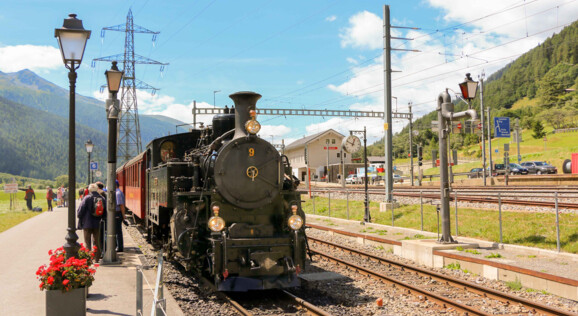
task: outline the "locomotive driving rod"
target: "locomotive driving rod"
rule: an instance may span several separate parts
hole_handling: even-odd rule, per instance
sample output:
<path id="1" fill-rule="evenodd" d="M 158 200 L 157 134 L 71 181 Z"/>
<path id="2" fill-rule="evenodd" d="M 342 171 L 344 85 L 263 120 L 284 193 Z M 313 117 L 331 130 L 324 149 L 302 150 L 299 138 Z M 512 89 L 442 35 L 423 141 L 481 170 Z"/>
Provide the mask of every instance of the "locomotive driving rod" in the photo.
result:
<path id="1" fill-rule="evenodd" d="M 453 243 L 455 242 L 451 236 L 449 205 L 449 186 L 448 163 L 448 146 L 447 142 L 449 133 L 448 120 L 450 128 L 452 119 L 457 119 L 469 116 L 472 119 L 476 119 L 477 115 L 474 109 L 469 109 L 465 111 L 454 113 L 454 105 L 451 101 L 451 96 L 448 94 L 447 89 L 439 95 L 437 111 L 438 111 L 439 137 L 440 169 L 440 197 L 441 205 L 442 227 L 442 236 L 440 240 L 441 243 Z"/>

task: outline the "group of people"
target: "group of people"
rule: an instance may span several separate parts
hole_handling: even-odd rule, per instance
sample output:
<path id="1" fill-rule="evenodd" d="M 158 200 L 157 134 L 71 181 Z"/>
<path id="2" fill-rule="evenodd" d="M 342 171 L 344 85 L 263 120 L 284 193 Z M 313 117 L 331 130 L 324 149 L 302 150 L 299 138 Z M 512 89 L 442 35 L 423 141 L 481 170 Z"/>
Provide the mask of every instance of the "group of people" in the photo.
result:
<path id="1" fill-rule="evenodd" d="M 105 236 L 104 232 L 106 225 L 107 217 L 106 200 L 111 197 L 110 192 L 107 192 L 102 182 L 97 182 L 89 185 L 85 192 L 83 192 L 81 201 L 77 211 L 78 223 L 78 228 L 83 230 L 85 246 L 91 250 L 93 245 L 97 247 L 95 258 L 95 262 L 99 262 L 104 248 L 104 240 L 100 236 Z M 116 200 L 115 221 L 116 241 L 116 252 L 124 252 L 124 246 L 122 230 L 122 225 L 126 218 L 125 198 L 123 192 L 118 188 L 119 184 L 117 179 L 116 184 L 117 188 L 114 197 Z"/>
<path id="2" fill-rule="evenodd" d="M 104 241 L 100 237 L 105 235 L 104 231 L 107 219 L 106 202 L 110 195 L 105 188 L 103 183 L 99 181 L 79 190 L 80 200 L 80 204 L 77 210 L 78 224 L 78 229 L 83 230 L 85 244 L 88 249 L 92 249 L 93 245 L 97 247 L 95 262 L 99 262 L 104 248 Z M 116 179 L 116 190 L 114 196 L 116 200 L 115 220 L 116 242 L 116 252 L 124 252 L 124 247 L 122 228 L 122 224 L 126 222 L 126 216 L 125 197 L 123 193 L 119 188 L 119 183 Z M 56 198 L 58 206 L 66 206 L 69 191 L 61 186 L 55 194 L 50 186 L 48 186 L 46 195 L 48 211 L 53 211 L 52 201 Z M 25 192 L 25 198 L 28 210 L 32 210 L 32 199 L 36 199 L 35 192 L 29 184 L 26 189 L 19 189 Z"/>
<path id="3" fill-rule="evenodd" d="M 57 207 L 66 207 L 67 203 L 68 195 L 68 189 L 62 186 L 57 189 L 57 193 L 55 194 L 51 187 L 47 185 L 46 189 L 47 189 L 46 197 L 47 203 L 47 211 L 53 211 L 52 201 L 55 200 L 57 201 Z M 29 184 L 26 189 L 19 189 L 25 192 L 25 199 L 27 204 L 27 208 L 29 211 L 33 210 L 32 203 L 32 199 L 36 199 L 35 192 Z"/>

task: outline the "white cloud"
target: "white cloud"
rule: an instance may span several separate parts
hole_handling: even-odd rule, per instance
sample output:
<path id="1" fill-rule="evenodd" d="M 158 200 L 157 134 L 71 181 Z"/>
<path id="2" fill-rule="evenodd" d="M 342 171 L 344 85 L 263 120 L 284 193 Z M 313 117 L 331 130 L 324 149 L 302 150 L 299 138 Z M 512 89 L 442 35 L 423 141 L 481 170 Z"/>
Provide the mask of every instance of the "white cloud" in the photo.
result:
<path id="1" fill-rule="evenodd" d="M 332 22 L 336 20 L 338 18 L 334 15 L 328 17 L 327 18 L 326 16 L 325 21 L 330 22 Z"/>
<path id="2" fill-rule="evenodd" d="M 291 128 L 284 125 L 263 125 L 260 132 L 259 131 L 259 136 L 268 141 L 271 141 L 272 137 L 274 143 L 281 143 L 281 139 L 284 139 L 286 135 L 288 135 L 292 130 Z M 286 146 L 287 145 L 287 141 L 285 141 Z"/>
<path id="3" fill-rule="evenodd" d="M 4 72 L 14 72 L 26 69 L 41 73 L 53 69 L 63 67 L 62 59 L 59 49 L 54 47 L 48 46 L 22 45 L 17 45 L 15 46 L 8 46 L 0 47 L 0 70 Z"/>
<path id="4" fill-rule="evenodd" d="M 413 107 L 414 118 L 435 110 L 437 96 L 447 87 L 457 92 L 459 82 L 463 81 L 466 72 L 470 72 L 475 79 L 484 71 L 487 77 L 491 74 L 561 29 L 555 27 L 573 22 L 578 14 L 578 3 L 559 0 L 529 2 L 526 7 L 519 7 L 488 18 L 483 18 L 455 29 L 429 34 L 425 31 L 410 31 L 393 35 L 416 39 L 406 42 L 402 48 L 417 49 L 422 52 L 392 52 L 392 69 L 402 71 L 392 73 L 392 96 L 397 97 L 398 112 L 408 112 L 407 102 L 424 103 Z M 327 85 L 330 89 L 350 98 L 349 109 L 383 111 L 384 94 L 383 90 L 383 61 L 380 57 L 371 63 L 352 68 L 352 75 L 344 82 Z M 352 16 L 349 20 L 349 27 L 340 31 L 341 46 L 358 49 L 355 54 L 370 48 L 377 53 L 382 47 L 382 33 L 381 18 L 371 13 L 364 11 Z M 499 1 L 428 0 L 431 5 L 442 10 L 443 20 L 450 26 L 477 19 L 525 2 Z M 383 134 L 383 121 L 374 119 L 367 124 L 369 132 L 376 135 Z M 337 125 L 333 124 L 315 124 L 308 127 L 308 131 L 315 131 Z M 397 132 L 408 123 L 404 120 L 393 121 L 393 131 Z M 348 63 L 361 58 L 347 58 Z M 392 107 L 395 112 L 395 100 L 392 100 Z M 401 41 L 396 41 L 396 48 L 400 45 Z M 361 126 L 358 121 L 353 128 Z M 339 124 L 348 124 L 347 120 Z M 543 34 L 535 34 L 546 30 Z"/>
<path id="5" fill-rule="evenodd" d="M 376 15 L 367 11 L 363 11 L 352 16 L 349 20 L 349 26 L 342 30 L 339 36 L 341 39 L 341 47 L 350 47 L 362 49 L 376 49 L 383 46 L 382 39 L 382 19 Z"/>

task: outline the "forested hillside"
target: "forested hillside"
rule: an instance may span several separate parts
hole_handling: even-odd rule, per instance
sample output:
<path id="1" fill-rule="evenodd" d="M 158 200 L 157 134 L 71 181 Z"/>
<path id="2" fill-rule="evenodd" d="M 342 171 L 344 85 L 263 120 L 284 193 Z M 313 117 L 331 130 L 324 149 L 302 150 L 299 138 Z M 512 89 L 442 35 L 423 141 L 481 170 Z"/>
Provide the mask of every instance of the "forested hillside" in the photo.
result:
<path id="1" fill-rule="evenodd" d="M 67 90 L 50 83 L 29 70 L 23 70 L 15 73 L 0 73 L 0 152 L 2 156 L 0 160 L 0 172 L 41 179 L 55 179 L 58 175 L 68 174 L 68 130 L 69 94 Z M 92 160 L 100 162 L 101 170 L 106 166 L 106 156 L 108 123 L 106 117 L 104 103 L 93 98 L 76 95 L 76 138 L 77 176 L 78 182 L 84 182 L 87 176 L 87 154 L 83 144 L 89 139 L 96 143 Z M 154 138 L 166 135 L 175 131 L 175 126 L 181 122 L 167 117 L 140 115 L 141 138 L 143 147 Z M 184 117 L 191 114 L 185 112 Z"/>
<path id="2" fill-rule="evenodd" d="M 58 176 L 68 174 L 68 120 L 53 114 L 4 99 L 0 97 L 0 153 L 0 168 L 1 172 L 22 176 L 43 179 L 54 179 Z M 76 124 L 76 153 L 77 177 L 79 182 L 86 178 L 87 172 L 87 155 L 84 145 L 85 141 L 92 140 L 98 150 L 93 153 L 94 160 L 105 162 L 106 153 L 101 149 L 106 147 L 106 138 L 105 134 L 81 124 Z"/>
<path id="3" fill-rule="evenodd" d="M 522 129 L 533 129 L 537 126 L 547 126 L 553 128 L 578 127 L 578 94 L 575 90 L 578 86 L 578 22 L 575 22 L 533 49 L 518 58 L 513 62 L 489 76 L 484 85 L 484 106 L 492 108 L 492 116 L 503 116 L 520 119 Z M 419 130 L 419 135 L 414 138 L 414 144 L 424 144 L 424 156 L 429 157 L 432 149 L 437 149 L 437 133 L 431 133 L 431 120 L 437 120 L 437 112 L 433 111 L 414 122 L 414 129 Z M 393 137 L 393 150 L 394 158 L 406 158 L 408 154 L 408 126 Z M 452 148 L 459 149 L 465 146 L 476 144 L 479 140 L 477 136 L 469 134 L 452 135 Z M 383 155 L 383 139 L 368 148 L 369 155 Z M 478 96 L 472 103 L 480 115 L 480 101 Z M 467 107 L 463 102 L 458 102 L 455 111 L 461 111 Z M 472 155 L 481 155 L 478 149 Z M 413 155 L 417 155 L 415 146 Z"/>

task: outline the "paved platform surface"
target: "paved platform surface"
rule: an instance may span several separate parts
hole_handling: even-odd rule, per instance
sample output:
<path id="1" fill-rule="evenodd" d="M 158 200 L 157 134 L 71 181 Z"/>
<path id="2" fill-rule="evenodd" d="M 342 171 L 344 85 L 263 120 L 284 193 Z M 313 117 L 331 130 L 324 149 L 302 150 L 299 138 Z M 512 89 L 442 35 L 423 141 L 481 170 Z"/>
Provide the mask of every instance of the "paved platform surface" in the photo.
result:
<path id="1" fill-rule="evenodd" d="M 45 291 L 40 291 L 36 273 L 38 267 L 49 262 L 48 250 L 64 246 L 67 224 L 67 208 L 54 208 L 54 212 L 45 212 L 18 225 L 0 234 L 0 249 L 2 253 L 0 263 L 0 315 L 31 315 L 36 316 L 45 314 Z M 90 288 L 87 303 L 87 315 L 136 315 L 136 266 L 141 264 L 138 258 L 139 250 L 128 233 L 124 232 L 125 252 L 117 254 L 121 262 L 116 265 L 102 265 L 98 267 L 95 276 L 95 281 Z M 151 310 L 153 293 L 156 279 L 156 270 L 145 270 L 143 284 L 143 306 L 144 314 L 149 315 Z M 184 315 L 168 291 L 164 290 L 167 301 L 167 315 Z M 79 243 L 84 242 L 81 231 L 76 231 L 79 235 Z"/>

